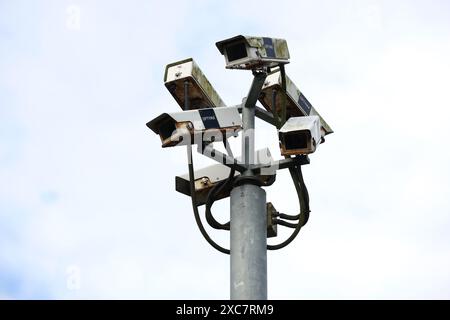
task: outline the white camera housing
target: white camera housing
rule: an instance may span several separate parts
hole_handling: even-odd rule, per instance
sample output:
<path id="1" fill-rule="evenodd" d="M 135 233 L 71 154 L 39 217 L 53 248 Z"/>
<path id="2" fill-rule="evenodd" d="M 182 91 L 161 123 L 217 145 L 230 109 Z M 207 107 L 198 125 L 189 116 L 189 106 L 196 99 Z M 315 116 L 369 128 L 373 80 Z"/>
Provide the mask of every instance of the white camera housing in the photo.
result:
<path id="1" fill-rule="evenodd" d="M 195 110 L 191 110 L 174 113 L 164 113 L 160 115 L 146 124 L 151 130 L 161 137 L 162 147 L 166 147 L 207 142 L 222 141 L 225 136 L 236 136 L 242 128 L 242 121 L 237 107 L 218 107 L 216 108 L 208 108 Z"/>
<path id="2" fill-rule="evenodd" d="M 314 152 L 322 140 L 321 125 L 319 116 L 304 116 L 300 117 L 290 117 L 279 131 L 279 137 L 281 153 L 284 156 L 309 154 Z"/>
<path id="3" fill-rule="evenodd" d="M 197 205 L 202 205 L 206 203 L 207 197 L 210 190 L 219 182 L 227 179 L 230 173 L 230 168 L 224 165 L 220 164 L 216 164 L 208 167 L 197 170 L 194 173 L 194 178 L 195 192 Z M 175 176 L 175 190 L 186 195 L 191 196 L 190 183 L 189 178 L 189 174 L 183 174 L 185 175 Z M 217 195 L 217 199 L 221 199 L 228 196 L 230 190 L 224 190 L 225 192 Z M 240 172 L 235 172 L 236 177 Z"/>
<path id="4" fill-rule="evenodd" d="M 225 104 L 201 70 L 197 64 L 191 57 L 187 59 L 172 63 L 167 65 L 165 70 L 164 81 L 166 87 L 183 110 L 184 108 L 185 82 L 188 81 L 188 87 L 189 109 L 198 109 L 216 107 L 225 107 Z"/>
<path id="5" fill-rule="evenodd" d="M 241 69 L 250 70 L 259 69 L 263 67 L 274 67 L 283 64 L 289 63 L 289 52 L 286 40 L 266 37 L 257 37 L 238 35 L 238 36 L 217 42 L 216 45 L 221 54 L 225 55 L 226 64 L 226 68 L 231 69 Z"/>
<path id="6" fill-rule="evenodd" d="M 286 113 L 287 119 L 294 117 L 315 115 L 320 118 L 321 128 L 323 136 L 333 133 L 332 129 L 311 104 L 302 93 L 298 87 L 294 84 L 290 78 L 286 74 Z M 272 93 L 274 89 L 276 93 L 275 105 L 277 114 L 280 114 L 282 106 L 282 94 L 283 94 L 281 73 L 278 69 L 268 75 L 262 89 L 259 100 L 266 110 L 272 113 Z"/>
<path id="7" fill-rule="evenodd" d="M 230 173 L 230 169 L 228 166 L 221 164 L 216 164 L 194 171 L 194 178 L 195 192 L 197 205 L 202 205 L 206 203 L 207 197 L 210 190 L 219 182 L 227 179 Z M 189 196 L 191 195 L 190 187 L 189 174 L 175 176 L 175 189 L 179 192 Z M 276 173 L 276 170 L 264 172 L 258 177 L 262 186 L 267 186 L 273 184 Z M 264 148 L 256 152 L 257 160 L 265 163 L 272 163 L 273 159 L 268 148 Z M 217 195 L 217 200 L 228 197 L 232 186 L 227 189 L 224 189 L 221 193 Z M 241 174 L 237 170 L 234 176 L 237 177 Z"/>

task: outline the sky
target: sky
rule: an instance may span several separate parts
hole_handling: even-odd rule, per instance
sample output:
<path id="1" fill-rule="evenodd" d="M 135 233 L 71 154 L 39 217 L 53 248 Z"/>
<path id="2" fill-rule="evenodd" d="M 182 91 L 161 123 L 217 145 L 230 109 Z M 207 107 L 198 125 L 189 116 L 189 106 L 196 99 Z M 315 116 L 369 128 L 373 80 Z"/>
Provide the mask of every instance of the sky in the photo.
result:
<path id="1" fill-rule="evenodd" d="M 144 125 L 161 113 L 181 110 L 162 83 L 165 65 L 192 56 L 228 105 L 238 104 L 247 93 L 252 79 L 250 72 L 225 69 L 224 60 L 214 43 L 239 34 L 286 38 L 292 60 L 285 71 L 335 131 L 310 157 L 312 163 L 303 169 L 311 200 L 311 218 L 296 240 L 286 249 L 268 253 L 268 295 L 270 299 L 450 299 L 450 158 L 448 120 L 450 116 L 450 2 L 443 0 L 244 1 L 189 1 L 57 0 L 24 1 L 0 0 L 0 299 L 229 299 L 229 257 L 214 250 L 204 241 L 195 224 L 189 198 L 175 191 L 174 176 L 188 172 L 184 147 L 161 149 L 160 139 Z M 267 198 L 280 211 L 295 214 L 298 210 L 295 192 L 287 172 L 279 172 L 274 186 L 266 188 Z M 258 120 L 256 144 L 258 148 L 269 147 L 274 158 L 281 158 L 275 129 Z M 229 213 L 228 199 L 214 205 L 221 222 L 227 220 Z M 227 232 L 208 230 L 221 245 L 228 246 L 229 238 Z M 214 163 L 198 154 L 194 159 L 197 169 Z M 236 138 L 231 144 L 238 154 L 239 142 Z M 282 231 L 278 241 L 288 234 Z"/>

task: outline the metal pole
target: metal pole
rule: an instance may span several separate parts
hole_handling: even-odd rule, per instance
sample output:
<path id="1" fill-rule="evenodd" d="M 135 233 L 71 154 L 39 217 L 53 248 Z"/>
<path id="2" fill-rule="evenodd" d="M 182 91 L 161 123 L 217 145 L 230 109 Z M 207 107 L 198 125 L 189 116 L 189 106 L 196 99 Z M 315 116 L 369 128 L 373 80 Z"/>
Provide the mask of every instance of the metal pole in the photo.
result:
<path id="1" fill-rule="evenodd" d="M 249 169 L 242 173 L 241 183 L 233 189 L 230 196 L 230 208 L 231 212 L 230 233 L 230 295 L 232 300 L 267 300 L 267 228 L 266 205 L 266 193 L 261 187 L 255 184 L 254 173 Z M 242 156 L 248 169 L 254 164 L 254 153 L 255 105 L 266 77 L 266 73 L 256 73 L 242 113 L 243 129 Z"/>
<path id="2" fill-rule="evenodd" d="M 266 236 L 267 229 L 266 220 L 266 192 L 260 187 L 249 184 L 244 184 L 233 189 L 231 193 L 231 222 L 230 226 L 231 232 L 231 244 L 230 248 L 231 264 L 231 276 L 230 291 L 232 300 L 263 300 L 267 299 L 267 254 L 266 247 L 267 243 Z"/>

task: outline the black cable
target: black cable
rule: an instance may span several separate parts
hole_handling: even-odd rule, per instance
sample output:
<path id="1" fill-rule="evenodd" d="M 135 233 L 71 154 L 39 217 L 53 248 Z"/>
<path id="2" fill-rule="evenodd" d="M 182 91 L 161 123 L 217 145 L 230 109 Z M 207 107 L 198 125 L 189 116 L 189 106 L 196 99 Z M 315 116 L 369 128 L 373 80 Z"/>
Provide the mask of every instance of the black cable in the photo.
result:
<path id="1" fill-rule="evenodd" d="M 200 217 L 196 200 L 195 191 L 194 170 L 193 166 L 192 145 L 188 144 L 187 146 L 188 166 L 189 170 L 190 188 L 192 204 L 195 218 L 198 227 L 201 233 L 207 242 L 213 247 L 217 250 L 221 252 L 226 254 L 230 254 L 230 250 L 222 247 L 215 242 L 210 238 L 203 225 Z"/>
<path id="2" fill-rule="evenodd" d="M 278 213 L 276 216 L 283 219 L 290 220 L 299 220 L 300 214 L 293 216 L 294 215 L 289 215 L 281 213 Z"/>
<path id="3" fill-rule="evenodd" d="M 231 169 L 229 178 L 216 184 L 210 191 L 208 194 L 206 203 L 205 204 L 205 216 L 208 223 L 212 228 L 222 230 L 230 230 L 230 222 L 222 224 L 217 221 L 212 214 L 211 209 L 212 206 L 216 200 L 216 196 L 222 192 L 225 187 L 227 187 L 229 179 L 234 176 L 234 171 L 235 170 Z"/>
<path id="4" fill-rule="evenodd" d="M 218 199 L 215 197 L 224 191 L 233 181 L 235 173 L 235 169 L 231 167 L 229 175 L 227 179 L 218 183 L 212 188 L 208 194 L 206 203 L 205 204 L 205 216 L 208 223 L 212 228 L 220 230 L 230 230 L 230 222 L 222 224 L 217 221 L 212 214 L 211 209 L 214 203 Z M 234 156 L 227 140 L 224 140 L 223 142 L 229 156 L 232 157 Z"/>
<path id="5" fill-rule="evenodd" d="M 309 199 L 307 190 L 303 180 L 303 174 L 302 176 L 301 166 L 297 166 L 299 167 L 289 169 L 290 173 L 296 189 L 300 206 L 300 213 L 299 220 L 293 233 L 283 242 L 279 244 L 275 245 L 267 245 L 267 250 L 277 250 L 283 248 L 288 245 L 296 238 L 300 231 L 303 226 L 305 225 L 309 218 Z"/>
<path id="6" fill-rule="evenodd" d="M 302 171 L 301 170 L 301 166 L 299 166 L 296 168 L 298 179 L 299 183 L 300 181 L 302 192 L 303 190 L 303 196 L 305 203 L 305 216 L 303 225 L 304 225 L 308 222 L 309 218 L 310 211 L 309 202 L 310 200 L 308 191 L 303 179 Z"/>
<path id="7" fill-rule="evenodd" d="M 283 220 L 279 220 L 277 219 L 275 223 L 279 225 L 286 226 L 284 227 L 295 228 L 293 229 L 297 228 L 297 224 L 287 222 Z"/>

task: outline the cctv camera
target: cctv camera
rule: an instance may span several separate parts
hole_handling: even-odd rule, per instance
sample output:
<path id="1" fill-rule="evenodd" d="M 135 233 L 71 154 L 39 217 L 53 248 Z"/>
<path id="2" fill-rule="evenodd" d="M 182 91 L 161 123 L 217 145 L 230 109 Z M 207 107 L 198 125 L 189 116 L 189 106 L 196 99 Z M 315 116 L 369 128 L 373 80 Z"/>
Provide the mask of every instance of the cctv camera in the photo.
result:
<path id="1" fill-rule="evenodd" d="M 305 116 L 301 117 L 290 117 L 279 131 L 279 137 L 281 153 L 284 156 L 309 154 L 315 152 L 316 149 L 322 138 L 320 120 L 319 116 Z"/>
<path id="2" fill-rule="evenodd" d="M 189 109 L 198 109 L 216 107 L 224 107 L 226 106 L 214 88 L 205 76 L 195 61 L 191 58 L 172 63 L 166 66 L 164 78 L 164 82 L 166 87 L 183 110 L 185 107 L 185 83 L 187 80 L 188 88 Z"/>
<path id="3" fill-rule="evenodd" d="M 228 178 L 230 173 L 230 168 L 223 164 L 217 164 L 194 171 L 194 182 L 197 205 L 202 205 L 206 203 L 207 197 L 210 190 L 218 183 Z M 189 196 L 191 195 L 190 187 L 189 174 L 175 176 L 175 186 L 177 191 Z M 263 172 L 257 177 L 262 186 L 268 186 L 274 183 L 275 180 L 276 170 L 269 172 Z M 271 163 L 273 160 L 267 147 L 256 152 L 259 161 Z M 222 199 L 229 196 L 232 186 L 227 189 L 223 189 L 221 193 L 217 195 L 217 199 Z M 235 177 L 239 177 L 240 173 L 236 171 Z"/>
<path id="4" fill-rule="evenodd" d="M 210 190 L 218 183 L 228 178 L 230 173 L 230 168 L 224 165 L 220 164 L 216 164 L 208 167 L 197 170 L 194 173 L 194 182 L 197 205 L 202 205 L 206 203 L 207 197 Z M 190 183 L 189 178 L 189 174 L 183 174 L 185 175 L 175 176 L 175 187 L 177 191 L 186 195 L 191 196 Z M 230 190 L 223 190 L 223 192 L 217 195 L 218 199 L 224 198 L 228 196 Z M 239 174 L 239 172 L 235 172 L 235 176 Z"/>
<path id="5" fill-rule="evenodd" d="M 265 67 L 274 67 L 283 64 L 289 63 L 289 53 L 286 40 L 266 37 L 253 37 L 240 35 L 238 36 L 217 42 L 216 45 L 221 54 L 225 55 L 226 64 L 226 68 L 231 69 L 238 69 L 253 70 Z"/>
<path id="6" fill-rule="evenodd" d="M 282 84 L 281 74 L 279 70 L 276 70 L 268 75 L 264 84 L 258 101 L 269 111 L 272 112 L 272 94 L 275 89 L 275 104 L 276 112 L 280 114 L 282 106 L 282 94 L 285 93 L 287 98 L 286 101 L 286 113 L 287 119 L 294 117 L 314 115 L 319 116 L 322 129 L 323 136 L 334 132 L 331 128 L 315 109 L 290 78 L 286 74 L 286 91 L 283 91 Z"/>
<path id="7" fill-rule="evenodd" d="M 167 147 L 205 142 L 222 141 L 226 135 L 236 135 L 242 128 L 242 121 L 237 107 L 219 107 L 217 108 L 209 108 L 196 110 L 192 110 L 174 113 L 164 113 L 147 123 L 147 127 L 160 136 L 162 143 L 162 147 Z"/>

